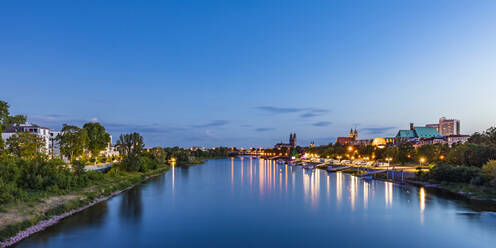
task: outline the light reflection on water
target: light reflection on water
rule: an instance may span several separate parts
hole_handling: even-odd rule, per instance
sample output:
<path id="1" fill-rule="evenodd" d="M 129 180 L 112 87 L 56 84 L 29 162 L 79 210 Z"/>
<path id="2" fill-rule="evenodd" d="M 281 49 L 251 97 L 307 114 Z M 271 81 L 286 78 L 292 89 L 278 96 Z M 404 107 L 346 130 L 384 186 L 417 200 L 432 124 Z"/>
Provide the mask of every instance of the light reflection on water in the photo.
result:
<path id="1" fill-rule="evenodd" d="M 473 211 L 465 202 L 434 195 L 423 189 L 380 181 L 367 181 L 341 172 L 333 173 L 317 169 L 311 170 L 280 164 L 275 161 L 252 158 L 234 159 L 209 160 L 203 165 L 184 167 L 172 166 L 170 172 L 81 213 L 64 220 L 59 224 L 22 242 L 19 247 L 195 247 L 203 246 L 230 247 L 327 247 L 331 246 L 344 247 L 489 247 L 496 242 L 496 216 Z"/>

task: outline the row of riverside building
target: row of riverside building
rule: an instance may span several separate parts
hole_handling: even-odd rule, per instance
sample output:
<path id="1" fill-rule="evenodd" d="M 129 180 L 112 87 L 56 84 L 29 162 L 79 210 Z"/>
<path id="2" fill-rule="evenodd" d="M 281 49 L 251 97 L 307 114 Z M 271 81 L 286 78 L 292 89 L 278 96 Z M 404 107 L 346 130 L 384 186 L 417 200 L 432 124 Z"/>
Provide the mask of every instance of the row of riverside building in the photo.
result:
<path id="1" fill-rule="evenodd" d="M 373 139 L 358 139 L 358 131 L 352 129 L 350 132 L 348 137 L 338 137 L 335 142 L 344 145 L 371 145 L 380 147 L 384 147 L 388 145 L 398 145 L 409 142 L 418 147 L 427 144 L 447 144 L 451 146 L 456 143 L 466 143 L 470 137 L 469 135 L 464 135 L 460 134 L 460 121 L 455 119 L 448 119 L 441 117 L 438 124 L 428 124 L 424 126 L 416 126 L 411 122 L 409 129 L 399 130 L 395 137 L 377 137 Z"/>
<path id="2" fill-rule="evenodd" d="M 34 134 L 42 138 L 44 144 L 40 152 L 44 153 L 52 157 L 61 157 L 59 145 L 56 138 L 61 133 L 60 131 L 52 130 L 48 127 L 44 127 L 34 124 L 25 123 L 25 124 L 16 125 L 12 126 L 6 126 L 4 131 L 1 135 L 2 139 L 5 141 L 17 133 L 22 132 L 26 132 Z M 112 145 L 112 136 L 110 136 L 110 141 L 107 148 L 103 152 L 102 150 L 102 155 L 109 157 L 112 156 L 118 156 L 119 154 L 115 146 Z"/>

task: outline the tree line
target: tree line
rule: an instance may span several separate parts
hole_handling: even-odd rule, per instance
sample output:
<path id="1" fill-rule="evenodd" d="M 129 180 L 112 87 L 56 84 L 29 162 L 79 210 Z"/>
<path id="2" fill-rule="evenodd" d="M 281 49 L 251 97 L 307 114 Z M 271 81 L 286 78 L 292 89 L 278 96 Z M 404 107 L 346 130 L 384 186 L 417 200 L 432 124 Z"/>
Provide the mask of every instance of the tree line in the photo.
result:
<path id="1" fill-rule="evenodd" d="M 139 134 L 135 133 L 121 135 L 117 143 L 118 149 L 121 153 L 120 162 L 114 165 L 111 172 L 104 173 L 85 170 L 86 164 L 99 157 L 101 152 L 109 146 L 110 136 L 101 124 L 92 122 L 84 124 L 81 128 L 73 125 L 64 124 L 60 134 L 55 139 L 59 142 L 61 154 L 67 158 L 70 164 L 60 158 L 48 155 L 43 149 L 45 140 L 34 134 L 26 132 L 17 132 L 4 142 L 0 137 L 0 205 L 0 209 L 8 203 L 37 199 L 53 194 L 63 194 L 98 183 L 110 176 L 121 175 L 131 172 L 143 172 L 166 166 L 164 153 L 160 151 L 154 153 L 148 152 L 144 149 L 143 139 Z M 3 132 L 7 126 L 23 124 L 27 118 L 19 115 L 11 116 L 9 110 L 9 106 L 5 101 L 0 101 L 0 131 Z"/>
<path id="2" fill-rule="evenodd" d="M 390 161 L 392 164 L 429 165 L 430 169 L 430 173 L 425 173 L 419 172 L 419 179 L 452 182 L 460 182 L 478 184 L 495 185 L 496 181 L 496 127 L 492 127 L 481 133 L 477 132 L 470 136 L 469 140 L 465 144 L 455 143 L 451 147 L 446 144 L 428 144 L 417 147 L 408 142 L 396 146 L 390 145 L 383 148 L 379 148 L 371 145 L 353 146 L 346 146 L 338 143 L 322 147 L 307 148 L 304 152 L 315 154 L 323 158 L 344 159 L 366 159 L 378 161 Z"/>

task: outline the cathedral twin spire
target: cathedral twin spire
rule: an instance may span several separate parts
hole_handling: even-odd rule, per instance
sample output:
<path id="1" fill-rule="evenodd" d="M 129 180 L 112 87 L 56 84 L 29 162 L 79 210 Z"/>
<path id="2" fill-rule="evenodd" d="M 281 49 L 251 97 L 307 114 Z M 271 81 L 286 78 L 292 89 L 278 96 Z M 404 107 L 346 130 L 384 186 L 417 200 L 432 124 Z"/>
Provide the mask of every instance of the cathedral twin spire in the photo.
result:
<path id="1" fill-rule="evenodd" d="M 291 133 L 290 136 L 289 140 L 289 144 L 294 147 L 296 147 L 297 142 L 296 133 Z"/>

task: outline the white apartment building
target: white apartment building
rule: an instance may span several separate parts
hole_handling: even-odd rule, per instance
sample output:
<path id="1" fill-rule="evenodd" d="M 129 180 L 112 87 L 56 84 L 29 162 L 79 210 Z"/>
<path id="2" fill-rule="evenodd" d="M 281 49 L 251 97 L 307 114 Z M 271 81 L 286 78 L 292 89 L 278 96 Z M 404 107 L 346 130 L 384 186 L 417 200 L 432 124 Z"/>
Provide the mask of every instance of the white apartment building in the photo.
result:
<path id="1" fill-rule="evenodd" d="M 109 157 L 115 156 L 116 158 L 120 154 L 116 146 L 113 145 L 112 140 L 112 136 L 110 136 L 110 141 L 106 149 L 103 151 L 101 153 L 106 156 Z"/>
<path id="2" fill-rule="evenodd" d="M 26 132 L 34 134 L 42 138 L 44 143 L 41 153 L 42 152 L 46 154 L 54 155 L 56 151 L 60 152 L 59 151 L 58 145 L 55 139 L 59 132 L 51 130 L 47 127 L 43 127 L 33 124 L 26 123 L 14 126 L 9 126 L 5 127 L 4 133 L 1 134 L 3 140 L 5 141 L 11 137 L 15 134 L 19 132 Z"/>

